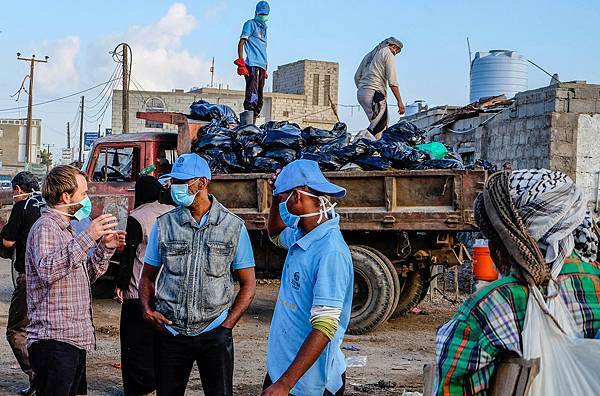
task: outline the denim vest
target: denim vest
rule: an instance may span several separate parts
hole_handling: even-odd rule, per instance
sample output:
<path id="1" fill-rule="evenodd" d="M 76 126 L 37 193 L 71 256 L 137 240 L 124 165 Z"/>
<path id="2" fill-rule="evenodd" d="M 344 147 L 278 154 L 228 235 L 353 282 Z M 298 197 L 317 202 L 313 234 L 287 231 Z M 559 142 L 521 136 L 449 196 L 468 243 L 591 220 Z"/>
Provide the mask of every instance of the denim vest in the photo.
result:
<path id="1" fill-rule="evenodd" d="M 225 310 L 232 305 L 234 297 L 234 284 L 231 267 L 236 252 L 243 221 L 220 204 L 212 195 L 212 203 L 206 224 L 200 228 L 187 207 L 179 207 L 157 218 L 157 223 L 160 254 L 162 265 L 156 288 L 156 310 L 173 322 L 173 327 L 182 335 L 196 334 L 204 329 Z"/>

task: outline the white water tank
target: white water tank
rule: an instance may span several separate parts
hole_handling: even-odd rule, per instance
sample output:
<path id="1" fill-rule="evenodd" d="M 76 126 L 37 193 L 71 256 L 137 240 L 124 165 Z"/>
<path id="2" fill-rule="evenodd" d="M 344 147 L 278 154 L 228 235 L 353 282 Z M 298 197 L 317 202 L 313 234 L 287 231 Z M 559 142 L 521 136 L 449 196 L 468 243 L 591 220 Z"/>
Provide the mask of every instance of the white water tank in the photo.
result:
<path id="1" fill-rule="evenodd" d="M 501 50 L 492 50 L 488 52 L 477 52 L 471 64 L 470 83 L 470 102 L 475 102 L 482 98 L 499 95 L 506 95 L 507 98 L 512 98 L 516 93 L 524 91 L 528 89 L 528 76 L 527 59 L 523 56 L 515 51 Z"/>

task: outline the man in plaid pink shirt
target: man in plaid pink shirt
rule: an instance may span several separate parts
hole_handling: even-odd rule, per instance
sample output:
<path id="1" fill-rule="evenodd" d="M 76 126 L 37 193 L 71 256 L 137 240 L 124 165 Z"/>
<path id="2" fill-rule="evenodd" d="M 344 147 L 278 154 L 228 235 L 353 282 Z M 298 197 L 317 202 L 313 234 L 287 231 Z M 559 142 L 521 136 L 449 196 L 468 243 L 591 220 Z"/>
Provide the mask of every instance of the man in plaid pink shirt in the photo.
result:
<path id="1" fill-rule="evenodd" d="M 85 384 L 85 367 L 86 351 L 96 347 L 95 331 L 93 323 L 90 285 L 106 271 L 115 249 L 124 243 L 124 232 L 115 230 L 116 218 L 109 214 L 102 215 L 93 220 L 86 231 L 76 235 L 70 224 L 70 219 L 82 220 L 91 214 L 91 202 L 87 194 L 87 181 L 84 173 L 71 166 L 57 166 L 49 172 L 42 188 L 42 194 L 48 207 L 42 211 L 40 219 L 33 225 L 27 241 L 26 267 L 28 315 L 30 320 L 27 330 L 27 343 L 34 376 L 34 385 L 38 394 L 76 395 L 80 383 Z"/>

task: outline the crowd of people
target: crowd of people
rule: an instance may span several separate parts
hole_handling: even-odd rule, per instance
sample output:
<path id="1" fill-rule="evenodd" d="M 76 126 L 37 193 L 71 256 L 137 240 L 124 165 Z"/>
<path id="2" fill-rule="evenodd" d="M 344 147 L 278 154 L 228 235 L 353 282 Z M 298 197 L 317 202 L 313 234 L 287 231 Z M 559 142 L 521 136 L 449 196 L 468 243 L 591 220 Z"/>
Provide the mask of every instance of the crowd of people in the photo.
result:
<path id="1" fill-rule="evenodd" d="M 15 204 L 2 236 L 5 247 L 16 245 L 18 280 L 9 315 L 8 338 L 22 369 L 29 377 L 31 386 L 21 394 L 54 395 L 73 395 L 86 393 L 86 353 L 96 348 L 90 285 L 105 272 L 115 251 L 121 250 L 116 294 L 122 306 L 120 329 L 123 390 L 126 395 L 184 395 L 194 362 L 198 368 L 204 393 L 208 395 L 233 395 L 234 346 L 232 330 L 251 304 L 255 293 L 254 255 L 248 232 L 242 220 L 222 205 L 209 191 L 211 172 L 206 161 L 196 154 L 183 154 L 161 180 L 167 183 L 173 205 L 161 203 L 160 198 L 165 186 L 152 176 L 142 176 L 136 181 L 134 207 L 128 216 L 126 230 L 118 230 L 115 216 L 106 213 L 91 219 L 92 203 L 87 194 L 87 181 L 84 173 L 71 166 L 57 166 L 47 174 L 40 192 L 35 177 L 26 171 L 13 178 Z M 316 162 L 297 159 L 272 176 L 273 200 L 266 228 L 274 244 L 288 250 L 279 296 L 271 323 L 263 395 L 343 395 L 345 380 L 345 361 L 340 345 L 349 323 L 353 285 L 353 271 L 350 253 L 340 231 L 339 218 L 327 197 L 344 197 L 345 190 L 325 179 Z M 235 292 L 234 281 L 239 282 L 239 291 Z"/>
<path id="2" fill-rule="evenodd" d="M 116 294 L 122 306 L 120 328 L 123 387 L 125 395 L 183 395 L 195 362 L 206 395 L 233 395 L 234 344 L 232 330 L 248 308 L 255 294 L 254 255 L 245 223 L 208 192 L 212 174 L 206 161 L 196 154 L 181 155 L 161 182 L 151 176 L 141 176 L 136 182 L 134 208 L 128 216 L 126 230 L 116 230 L 117 220 L 111 213 L 91 218 L 92 204 L 87 194 L 86 174 L 71 166 L 57 166 L 49 172 L 40 189 L 33 174 L 21 171 L 12 181 L 15 201 L 8 223 L 1 231 L 3 249 L 15 249 L 16 286 L 9 310 L 7 338 L 22 369 L 32 385 L 21 394 L 70 395 L 86 393 L 86 353 L 96 348 L 90 285 L 105 272 L 115 251 L 122 248 Z M 436 343 L 437 373 L 434 391 L 438 395 L 485 394 L 491 390 L 496 369 L 506 356 L 522 356 L 525 347 L 522 335 L 532 292 L 540 292 L 544 299 L 562 298 L 573 318 L 579 338 L 594 338 L 600 331 L 600 267 L 597 261 L 599 239 L 596 226 L 587 210 L 583 193 L 566 174 L 541 169 L 498 172 L 490 177 L 475 204 L 475 217 L 483 235 L 489 239 L 492 258 L 503 278 L 469 297 L 450 321 L 439 328 Z M 344 395 L 346 367 L 341 344 L 350 319 L 353 288 L 352 258 L 340 230 L 340 218 L 328 197 L 342 198 L 347 191 L 327 181 L 315 161 L 295 160 L 270 178 L 273 194 L 266 230 L 273 244 L 289 251 L 283 267 L 282 280 L 269 334 L 263 395 Z M 169 188 L 172 205 L 159 202 L 164 188 Z M 235 293 L 235 281 L 239 281 L 239 291 Z"/>

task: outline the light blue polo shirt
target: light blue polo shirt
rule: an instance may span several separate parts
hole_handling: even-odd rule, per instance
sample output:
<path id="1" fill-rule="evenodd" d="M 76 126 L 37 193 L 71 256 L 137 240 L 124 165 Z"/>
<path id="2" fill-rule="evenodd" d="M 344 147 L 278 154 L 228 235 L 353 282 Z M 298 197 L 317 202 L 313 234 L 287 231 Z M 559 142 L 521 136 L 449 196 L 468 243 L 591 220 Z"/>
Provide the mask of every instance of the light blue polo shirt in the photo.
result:
<path id="1" fill-rule="evenodd" d="M 235 256 L 232 265 L 232 270 L 236 271 L 242 269 L 254 267 L 255 264 L 252 247 L 249 235 L 245 225 L 242 225 L 240 233 L 239 240 Z M 162 266 L 160 255 L 158 237 L 158 230 L 155 222 L 150 233 L 144 259 L 145 263 L 155 267 Z M 226 309 L 200 333 L 204 333 L 212 330 L 221 325 L 227 317 L 230 310 Z M 209 211 L 201 219 L 199 225 L 201 227 L 205 225 L 208 219 Z"/>
<path id="2" fill-rule="evenodd" d="M 338 329 L 333 340 L 328 344 L 312 367 L 306 372 L 291 391 L 293 395 L 322 396 L 325 389 L 334 394 L 342 387 L 341 375 L 346 371 L 345 358 L 341 350 L 342 341 L 350 320 L 353 291 L 353 267 L 350 251 L 342 236 L 339 226 L 340 216 L 336 215 L 333 219 L 326 221 L 304 236 L 301 231 L 287 228 L 280 235 L 281 244 L 288 248 L 288 253 L 284 264 L 279 294 L 272 320 L 268 342 L 267 369 L 272 382 L 277 381 L 291 365 L 303 343 L 313 329 L 310 320 L 310 312 L 313 305 L 321 305 L 342 309 Z"/>
<path id="3" fill-rule="evenodd" d="M 247 56 L 245 61 L 247 66 L 252 66 L 259 67 L 266 70 L 267 64 L 267 25 L 259 22 L 254 19 L 250 19 L 244 23 L 241 35 L 241 38 L 248 39 L 244 47 Z"/>

